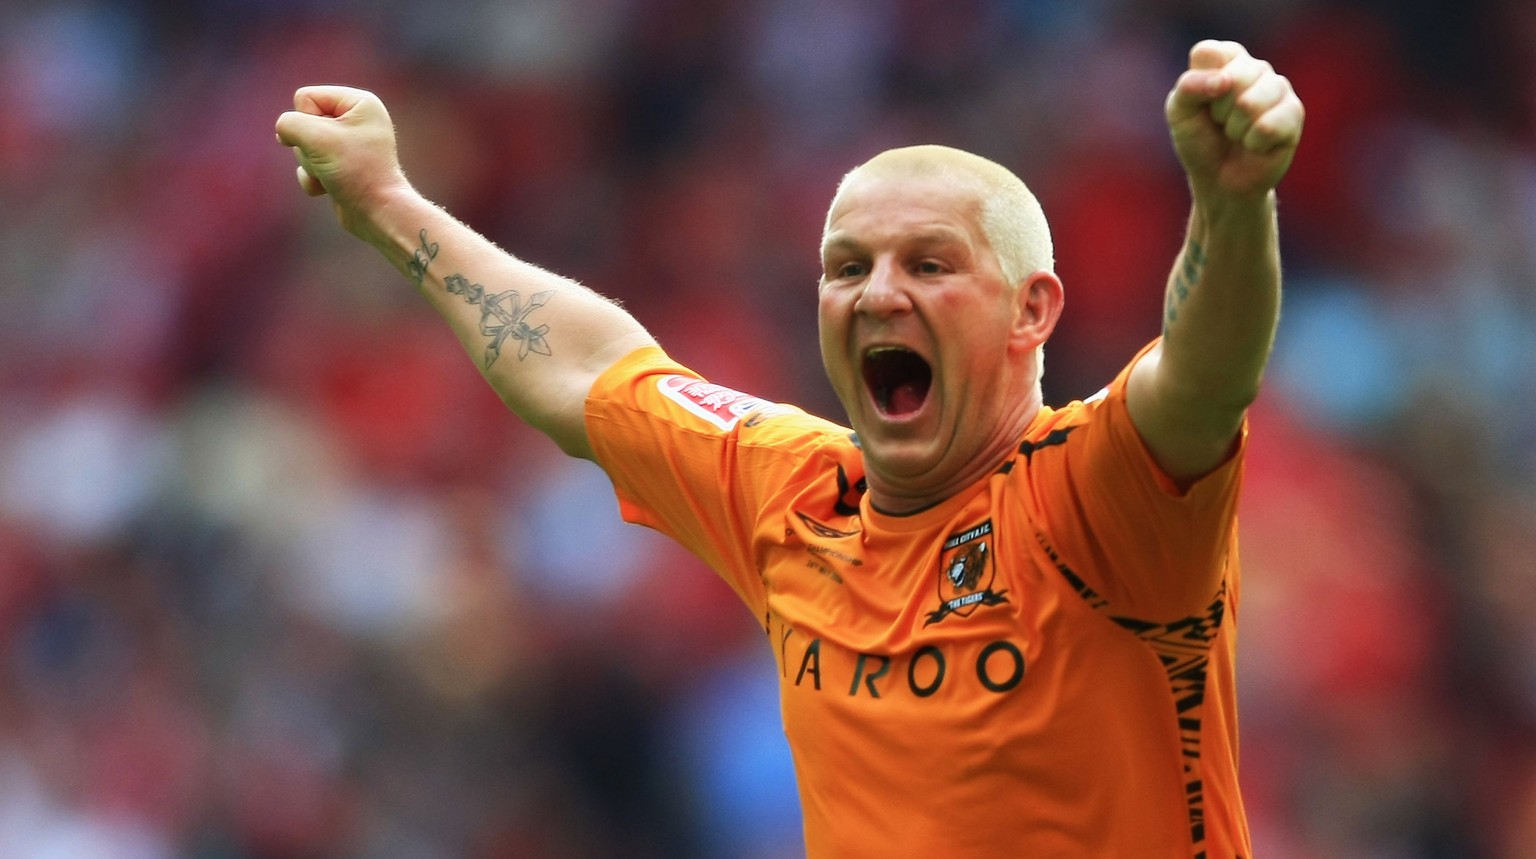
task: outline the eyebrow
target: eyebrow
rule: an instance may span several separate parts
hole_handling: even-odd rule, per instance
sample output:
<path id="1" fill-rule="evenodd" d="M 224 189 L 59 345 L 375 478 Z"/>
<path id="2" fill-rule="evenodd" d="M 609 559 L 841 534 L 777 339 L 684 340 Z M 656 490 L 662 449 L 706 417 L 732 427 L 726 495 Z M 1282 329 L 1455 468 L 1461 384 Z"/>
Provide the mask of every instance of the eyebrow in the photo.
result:
<path id="1" fill-rule="evenodd" d="M 958 245 L 969 247 L 970 243 L 965 235 L 959 231 L 948 227 L 932 227 L 908 234 L 903 241 L 907 244 L 921 246 L 944 245 Z M 844 235 L 838 235 L 824 240 L 820 250 L 823 257 L 836 252 L 848 252 L 859 253 L 868 250 L 864 243 L 852 237 Z"/>
<path id="2" fill-rule="evenodd" d="M 825 257 L 835 252 L 861 252 L 865 250 L 865 246 L 860 242 L 850 237 L 844 236 L 824 239 L 820 251 L 821 255 Z"/>

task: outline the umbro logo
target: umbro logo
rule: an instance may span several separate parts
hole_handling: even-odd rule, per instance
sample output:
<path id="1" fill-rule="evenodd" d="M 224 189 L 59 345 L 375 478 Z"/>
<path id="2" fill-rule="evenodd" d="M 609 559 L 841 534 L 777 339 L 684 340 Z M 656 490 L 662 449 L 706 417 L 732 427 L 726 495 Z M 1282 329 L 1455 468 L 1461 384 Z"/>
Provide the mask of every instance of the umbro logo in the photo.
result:
<path id="1" fill-rule="evenodd" d="M 840 530 L 817 520 L 802 512 L 796 511 L 795 515 L 799 518 L 812 533 L 820 537 L 831 539 L 840 539 L 855 536 L 860 533 L 860 529 L 850 530 Z"/>

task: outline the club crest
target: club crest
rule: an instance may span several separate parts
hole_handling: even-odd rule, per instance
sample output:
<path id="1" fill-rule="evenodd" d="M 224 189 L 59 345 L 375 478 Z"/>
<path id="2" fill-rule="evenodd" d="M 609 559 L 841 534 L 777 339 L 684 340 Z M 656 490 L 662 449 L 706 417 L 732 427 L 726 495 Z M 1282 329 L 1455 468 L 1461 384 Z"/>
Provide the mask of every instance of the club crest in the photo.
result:
<path id="1" fill-rule="evenodd" d="M 1007 603 L 1006 591 L 991 590 L 996 571 L 992 558 L 993 531 L 992 522 L 988 520 L 976 526 L 952 535 L 945 540 L 941 548 L 938 581 L 939 608 L 927 616 L 925 626 L 940 621 L 951 615 L 968 618 L 979 606 Z"/>

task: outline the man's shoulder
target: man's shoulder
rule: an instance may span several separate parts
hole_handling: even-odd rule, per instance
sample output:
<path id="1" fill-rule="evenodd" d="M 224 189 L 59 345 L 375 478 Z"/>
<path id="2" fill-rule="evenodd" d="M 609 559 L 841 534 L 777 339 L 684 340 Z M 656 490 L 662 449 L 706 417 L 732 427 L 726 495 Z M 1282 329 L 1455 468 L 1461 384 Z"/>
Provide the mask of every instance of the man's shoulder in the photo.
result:
<path id="1" fill-rule="evenodd" d="M 1090 423 L 1104 418 L 1110 412 L 1104 407 L 1111 390 L 1107 387 L 1090 396 L 1072 401 L 1060 407 L 1043 406 L 1021 436 L 1021 452 L 1025 452 L 1022 448 L 1035 448 L 1063 443 L 1075 432 Z"/>
<path id="2" fill-rule="evenodd" d="M 775 460 L 788 470 L 784 476 L 786 484 L 820 480 L 826 474 L 835 473 L 850 486 L 863 486 L 865 465 L 857 436 L 851 429 L 796 409 L 790 412 L 772 413 L 749 426 L 750 420 L 744 422 L 738 433 L 738 443 L 745 461 Z"/>
<path id="3" fill-rule="evenodd" d="M 1075 427 L 1098 421 L 1129 420 L 1125 405 L 1127 386 L 1132 369 L 1156 344 L 1155 339 L 1136 353 L 1108 383 L 1091 394 L 1071 401 L 1059 407 L 1043 406 L 1024 434 L 1023 440 L 1037 443 L 1054 433 L 1059 436 Z"/>
<path id="4" fill-rule="evenodd" d="M 740 441 L 767 444 L 814 436 L 837 440 L 852 433 L 846 427 L 808 413 L 797 406 L 754 394 L 707 378 L 677 362 L 656 346 L 640 348 L 605 371 L 588 394 L 589 412 L 605 403 L 653 415 L 684 430 L 735 437 Z"/>

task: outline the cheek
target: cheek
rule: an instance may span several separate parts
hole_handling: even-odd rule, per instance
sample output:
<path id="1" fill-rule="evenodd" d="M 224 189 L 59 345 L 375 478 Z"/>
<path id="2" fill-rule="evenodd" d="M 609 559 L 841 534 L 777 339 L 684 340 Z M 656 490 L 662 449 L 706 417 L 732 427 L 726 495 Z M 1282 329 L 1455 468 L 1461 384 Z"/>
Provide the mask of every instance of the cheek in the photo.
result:
<path id="1" fill-rule="evenodd" d="M 1007 348 L 1011 324 L 1007 306 L 1000 302 L 980 300 L 978 296 L 948 294 L 936 297 L 927 307 L 927 316 L 939 336 L 952 344 L 956 344 L 968 363 L 994 361 L 1001 360 Z"/>
<path id="2" fill-rule="evenodd" d="M 841 331 L 835 315 L 829 314 L 824 300 L 818 309 L 818 323 L 819 343 L 822 360 L 827 373 L 835 379 L 838 366 L 846 360 L 842 356 L 845 350 L 838 347 L 842 340 Z"/>
<path id="3" fill-rule="evenodd" d="M 998 399 L 1007 396 L 1007 374 L 1010 361 L 1009 327 L 990 314 L 991 310 L 971 309 L 980 311 L 968 317 L 954 319 L 951 328 L 942 334 L 950 345 L 943 360 L 946 367 L 947 385 L 957 393 L 963 392 L 963 400 L 972 409 L 983 412 L 989 411 Z"/>
<path id="4" fill-rule="evenodd" d="M 818 300 L 817 313 L 819 336 L 824 354 L 830 349 L 846 341 L 851 310 L 848 302 L 835 295 L 823 293 Z"/>

